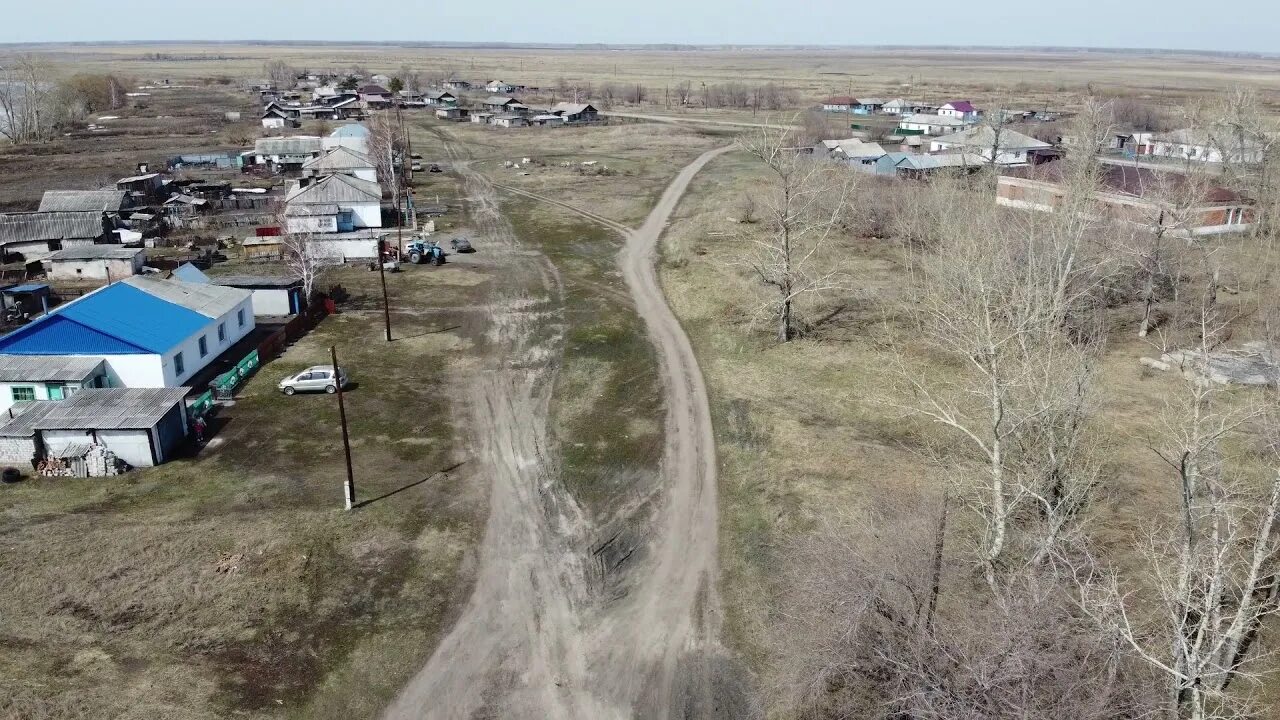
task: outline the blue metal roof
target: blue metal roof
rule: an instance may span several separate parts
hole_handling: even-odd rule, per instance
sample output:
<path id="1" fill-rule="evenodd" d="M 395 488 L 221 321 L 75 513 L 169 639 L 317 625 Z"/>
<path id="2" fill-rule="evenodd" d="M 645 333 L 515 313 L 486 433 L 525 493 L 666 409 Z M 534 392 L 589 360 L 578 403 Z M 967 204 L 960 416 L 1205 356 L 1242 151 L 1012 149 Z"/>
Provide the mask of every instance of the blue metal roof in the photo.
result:
<path id="1" fill-rule="evenodd" d="M 209 318 L 179 305 L 165 301 L 125 283 L 116 283 L 60 308 L 0 339 L 0 353 L 35 355 L 120 354 L 165 353 L 208 325 Z"/>
<path id="2" fill-rule="evenodd" d="M 48 289 L 50 285 L 44 284 L 27 283 L 29 284 L 16 285 L 4 288 L 0 291 L 7 294 L 20 293 L 28 293 L 37 292 Z"/>

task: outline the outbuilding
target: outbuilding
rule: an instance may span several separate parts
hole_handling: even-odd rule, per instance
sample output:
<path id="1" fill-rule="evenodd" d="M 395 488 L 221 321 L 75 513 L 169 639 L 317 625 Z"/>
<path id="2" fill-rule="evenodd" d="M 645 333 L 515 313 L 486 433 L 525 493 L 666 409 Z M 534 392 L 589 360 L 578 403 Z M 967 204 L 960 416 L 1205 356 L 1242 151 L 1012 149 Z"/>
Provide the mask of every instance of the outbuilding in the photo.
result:
<path id="1" fill-rule="evenodd" d="M 293 315 L 299 313 L 305 308 L 301 281 L 295 278 L 268 276 L 233 275 L 211 277 L 210 282 L 223 286 L 251 290 L 253 311 L 256 317 Z"/>
<path id="2" fill-rule="evenodd" d="M 138 248 L 129 248 L 112 245 L 89 245 L 80 247 L 64 249 L 54 253 L 43 261 L 48 277 L 53 280 L 96 280 L 111 281 L 118 280 L 141 273 L 146 260 L 145 250 Z"/>
<path id="3" fill-rule="evenodd" d="M 32 462 L 45 457 L 70 458 L 83 457 L 93 445 L 103 446 L 118 458 L 133 467 L 152 467 L 170 460 L 180 451 L 189 430 L 184 397 L 192 390 L 187 387 L 170 388 L 119 388 L 85 389 L 63 400 L 35 401 L 11 408 L 12 417 L 0 427 L 0 460 L 17 463 Z"/>
<path id="4" fill-rule="evenodd" d="M 70 356 L 0 356 L 0 412 L 5 412 L 16 403 L 46 400 L 62 400 L 84 389 L 108 387 L 109 383 L 104 360 L 94 357 Z"/>
<path id="5" fill-rule="evenodd" d="M 0 247 L 6 260 L 13 255 L 25 261 L 41 260 L 60 249 L 84 246 L 106 241 L 110 235 L 111 224 L 104 213 L 98 211 L 58 212 L 25 212 L 0 214 Z"/>

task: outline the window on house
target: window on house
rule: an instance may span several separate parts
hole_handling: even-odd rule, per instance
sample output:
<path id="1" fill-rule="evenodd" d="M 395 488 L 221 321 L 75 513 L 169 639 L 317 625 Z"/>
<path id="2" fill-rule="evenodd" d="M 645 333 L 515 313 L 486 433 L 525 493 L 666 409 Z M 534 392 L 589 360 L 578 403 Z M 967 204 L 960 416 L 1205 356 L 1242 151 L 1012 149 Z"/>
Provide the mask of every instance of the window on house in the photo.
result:
<path id="1" fill-rule="evenodd" d="M 225 323 L 219 323 L 217 329 L 218 337 L 218 341 L 221 343 L 226 341 L 226 336 Z"/>
<path id="2" fill-rule="evenodd" d="M 185 372 L 183 354 L 180 352 L 175 354 L 174 360 L 175 376 L 182 376 Z"/>
<path id="3" fill-rule="evenodd" d="M 199 354 L 202 358 L 208 354 L 207 342 L 207 338 L 202 335 L 198 340 L 198 344 Z"/>
<path id="4" fill-rule="evenodd" d="M 11 388 L 11 394 L 13 402 L 31 401 L 35 401 L 35 388 L 28 386 L 16 386 Z"/>
<path id="5" fill-rule="evenodd" d="M 245 313 L 243 308 L 237 310 L 238 325 L 243 328 L 245 324 Z"/>

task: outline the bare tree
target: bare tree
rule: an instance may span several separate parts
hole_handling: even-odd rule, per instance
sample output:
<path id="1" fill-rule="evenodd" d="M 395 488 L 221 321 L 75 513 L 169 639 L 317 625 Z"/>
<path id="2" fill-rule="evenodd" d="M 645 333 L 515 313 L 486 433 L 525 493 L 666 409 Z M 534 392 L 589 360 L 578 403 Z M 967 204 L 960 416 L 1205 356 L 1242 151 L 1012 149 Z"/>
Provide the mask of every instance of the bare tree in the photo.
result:
<path id="1" fill-rule="evenodd" d="M 61 124 L 66 121 L 70 110 L 66 94 L 60 93 L 54 77 L 55 67 L 40 56 L 26 54 L 14 56 L 0 65 L 0 134 L 16 144 L 44 141 L 52 137 Z"/>
<path id="2" fill-rule="evenodd" d="M 796 337 L 795 303 L 800 297 L 832 291 L 839 287 L 840 273 L 820 267 L 819 254 L 827 240 L 847 221 L 857 176 L 834 164 L 824 162 L 798 152 L 794 146 L 796 139 L 792 132 L 764 128 L 739 140 L 739 146 L 766 166 L 771 181 L 762 191 L 756 203 L 764 220 L 763 236 L 751 237 L 758 250 L 756 256 L 749 264 L 764 284 L 772 289 L 771 296 L 761 303 L 757 313 L 769 316 L 776 324 L 776 336 L 779 342 L 787 342 Z"/>
<path id="3" fill-rule="evenodd" d="M 1224 447 L 1229 436 L 1263 415 L 1259 410 L 1233 408 L 1224 400 L 1222 387 L 1205 380 L 1209 343 L 1204 341 L 1199 352 L 1184 355 L 1188 378 L 1177 401 L 1166 408 L 1162 446 L 1154 449 L 1169 467 L 1179 501 L 1176 520 L 1154 523 L 1139 546 L 1145 569 L 1137 580 L 1113 568 L 1103 572 L 1100 579 L 1083 584 L 1082 608 L 1128 643 L 1133 652 L 1164 678 L 1167 689 L 1166 709 L 1171 717 L 1199 720 L 1248 717 L 1249 693 L 1231 691 L 1238 682 L 1257 682 L 1261 675 L 1258 639 L 1267 618 L 1275 616 L 1280 595 L 1280 466 L 1273 467 L 1270 478 L 1259 484 L 1230 462 Z"/>
<path id="4" fill-rule="evenodd" d="M 404 87 L 409 90 L 415 92 L 420 92 L 424 90 L 423 79 L 423 74 L 419 71 L 409 65 L 405 64 L 398 71 L 397 76 L 402 82 Z"/>
<path id="5" fill-rule="evenodd" d="M 314 301 L 317 285 L 332 268 L 338 264 L 335 260 L 317 252 L 312 242 L 314 234 L 307 232 L 285 232 L 281 242 L 283 263 L 289 277 L 301 284 L 304 298 L 309 303 Z"/>
<path id="6" fill-rule="evenodd" d="M 283 60 L 269 60 L 264 65 L 264 73 L 269 83 L 276 89 L 285 90 L 291 89 L 295 86 L 299 73 L 298 69 L 292 66 Z"/>
<path id="7" fill-rule="evenodd" d="M 692 82 L 688 80 L 682 80 L 674 85 L 673 90 L 678 103 L 682 107 L 689 105 L 692 97 L 693 87 Z"/>

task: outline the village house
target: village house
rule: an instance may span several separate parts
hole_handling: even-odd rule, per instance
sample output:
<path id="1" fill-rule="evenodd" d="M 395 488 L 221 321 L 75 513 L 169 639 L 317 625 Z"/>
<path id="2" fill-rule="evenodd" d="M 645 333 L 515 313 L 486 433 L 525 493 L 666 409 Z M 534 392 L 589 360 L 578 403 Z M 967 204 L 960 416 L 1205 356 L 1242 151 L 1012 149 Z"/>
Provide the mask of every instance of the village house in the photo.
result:
<path id="1" fill-rule="evenodd" d="M 512 97 L 502 96 L 495 95 L 485 99 L 483 103 L 485 109 L 496 113 L 515 114 L 526 112 L 530 109 Z"/>
<path id="2" fill-rule="evenodd" d="M 105 360 L 111 387 L 177 387 L 190 382 L 193 377 L 255 328 L 250 293 L 246 290 L 180 282 L 143 276 L 133 276 L 106 286 L 63 305 L 24 326 L 0 338 L 0 360 L 9 356 L 77 356 Z"/>
<path id="3" fill-rule="evenodd" d="M 859 105 L 857 99 L 850 96 L 835 96 L 826 99 L 822 103 L 822 109 L 827 112 L 853 113 L 855 107 Z"/>
<path id="4" fill-rule="evenodd" d="M 585 103 L 576 103 L 560 102 L 552 106 L 548 112 L 563 117 L 567 123 L 586 123 L 597 122 L 599 118 L 598 110 L 592 105 Z"/>
<path id="5" fill-rule="evenodd" d="M 496 95 L 505 95 L 516 91 L 516 86 L 510 84 L 499 80 L 493 80 L 486 84 L 485 88 L 487 92 Z"/>
<path id="6" fill-rule="evenodd" d="M 301 123 L 296 115 L 292 115 L 287 111 L 277 107 L 268 107 L 263 113 L 261 119 L 261 124 L 264 129 L 272 130 L 274 129 L 301 128 Z"/>
<path id="7" fill-rule="evenodd" d="M 958 117 L 946 115 L 915 113 L 901 116 L 898 126 L 899 130 L 911 133 L 930 135 L 941 135 L 956 132 L 969 126 L 970 122 Z"/>
<path id="8" fill-rule="evenodd" d="M 105 214 L 98 211 L 58 212 L 25 212 L 0 214 L 0 249 L 5 259 L 16 258 L 26 261 L 42 260 L 54 252 L 62 249 L 90 245 L 111 240 L 113 227 Z"/>
<path id="9" fill-rule="evenodd" d="M 1261 163 L 1264 154 L 1261 146 L 1255 140 L 1239 138 L 1230 128 L 1207 129 L 1183 129 L 1165 133 L 1153 133 L 1147 140 L 1143 154 L 1209 163 L 1221 163 L 1225 162 L 1250 164 Z"/>
<path id="10" fill-rule="evenodd" d="M 314 136 L 288 136 L 276 138 L 260 138 L 255 143 L 255 154 L 258 164 L 267 166 L 274 172 L 282 172 L 299 171 L 306 162 L 319 156 L 323 151 L 323 144 L 321 138 Z"/>
<path id="11" fill-rule="evenodd" d="M 10 355 L 0 357 L 0 413 L 6 413 L 16 403 L 44 400 L 61 400 L 87 388 L 109 387 L 109 381 L 104 360 L 96 357 L 62 356 L 28 356 Z"/>
<path id="12" fill-rule="evenodd" d="M 470 122 L 477 124 L 490 124 L 495 114 L 488 112 L 475 112 L 470 115 Z"/>
<path id="13" fill-rule="evenodd" d="M 375 164 L 366 156 L 347 147 L 340 146 L 327 151 L 324 155 L 310 160 L 301 167 L 304 175 L 314 177 L 335 174 L 343 174 L 371 182 L 378 182 L 377 173 Z"/>
<path id="14" fill-rule="evenodd" d="M 43 261 L 49 280 L 75 281 L 88 280 L 111 282 L 142 273 L 146 259 L 145 251 L 140 248 L 130 248 L 114 245 L 87 245 L 82 247 L 68 248 L 54 252 Z"/>
<path id="15" fill-rule="evenodd" d="M 1015 166 L 1041 162 L 1057 156 L 1057 151 L 1049 144 L 1010 129 L 1002 129 L 998 132 L 990 126 L 982 126 L 957 133 L 941 136 L 931 140 L 930 152 L 934 154 L 948 152 L 962 152 L 980 155 L 989 163 L 1002 166 Z"/>
<path id="16" fill-rule="evenodd" d="M 378 107 L 387 107 L 392 103 L 393 97 L 392 93 L 380 85 L 374 84 L 359 87 L 357 91 L 360 100 L 367 107 L 373 108 Z"/>
<path id="17" fill-rule="evenodd" d="M 457 97 L 453 94 L 447 91 L 434 91 L 426 94 L 424 97 L 425 104 L 429 106 L 453 106 L 457 104 Z"/>
<path id="18" fill-rule="evenodd" d="M 869 172 L 874 172 L 875 161 L 887 153 L 878 143 L 869 143 L 859 139 L 846 139 L 844 140 L 823 140 L 813 148 L 814 155 L 846 163 L 851 167 Z"/>
<path id="19" fill-rule="evenodd" d="M 461 79 L 452 78 L 445 80 L 442 84 L 442 88 L 446 90 L 459 91 L 466 91 L 472 89 L 472 84 L 468 81 Z"/>
<path id="20" fill-rule="evenodd" d="M 1183 174 L 1172 170 L 1160 170 L 1123 164 L 1104 164 L 1100 178 L 1101 189 L 1094 194 L 1098 209 L 1098 216 L 1149 228 L 1163 224 L 1173 234 L 1184 236 L 1244 232 L 1255 222 L 1256 209 L 1251 201 L 1234 191 L 1220 186 L 1200 186 Z M 1062 181 L 1062 162 L 1051 162 L 998 177 L 996 202 L 1003 206 L 1053 213 L 1060 206 L 1066 194 Z"/>
<path id="21" fill-rule="evenodd" d="M 91 468 L 96 458 L 100 464 L 107 457 L 113 457 L 132 467 L 154 467 L 178 455 L 188 434 L 185 397 L 192 389 L 188 387 L 170 388 L 85 388 L 63 399 L 39 400 L 24 403 L 12 409 L 0 428 L 0 461 L 33 466 L 39 459 L 56 458 L 65 461 L 77 476 L 96 476 L 114 473 L 114 468 Z"/>
<path id="22" fill-rule="evenodd" d="M 286 197 L 286 211 L 288 231 L 292 233 L 306 232 L 339 233 L 382 227 L 381 208 L 382 190 L 378 183 L 343 174 L 334 174 L 321 178 L 305 177 L 295 182 Z"/>
<path id="23" fill-rule="evenodd" d="M 538 114 L 529 118 L 529 124 L 539 126 L 562 126 L 566 124 L 566 120 L 563 116 L 551 114 Z"/>
<path id="24" fill-rule="evenodd" d="M 970 122 L 978 120 L 979 112 L 968 100 L 958 100 L 943 104 L 937 111 L 937 115 L 956 117 Z"/>
<path id="25" fill-rule="evenodd" d="M 365 104 L 357 95 L 349 94 L 327 99 L 324 103 L 299 108 L 300 117 L 313 119 L 334 121 L 354 119 L 362 119 L 365 115 Z"/>
<path id="26" fill-rule="evenodd" d="M 460 120 L 466 117 L 466 110 L 455 106 L 441 107 L 435 110 L 435 116 L 440 119 L 451 120 Z"/>

